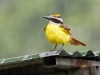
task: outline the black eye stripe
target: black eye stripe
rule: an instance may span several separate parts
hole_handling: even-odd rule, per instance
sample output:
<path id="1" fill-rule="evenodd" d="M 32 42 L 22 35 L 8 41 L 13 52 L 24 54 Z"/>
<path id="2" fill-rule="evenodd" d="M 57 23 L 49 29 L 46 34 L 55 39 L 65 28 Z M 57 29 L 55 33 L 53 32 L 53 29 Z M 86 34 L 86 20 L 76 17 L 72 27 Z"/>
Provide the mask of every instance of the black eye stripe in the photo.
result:
<path id="1" fill-rule="evenodd" d="M 59 20 L 52 18 L 51 19 L 52 21 L 56 23 L 60 23 L 63 24 L 63 22 Z"/>

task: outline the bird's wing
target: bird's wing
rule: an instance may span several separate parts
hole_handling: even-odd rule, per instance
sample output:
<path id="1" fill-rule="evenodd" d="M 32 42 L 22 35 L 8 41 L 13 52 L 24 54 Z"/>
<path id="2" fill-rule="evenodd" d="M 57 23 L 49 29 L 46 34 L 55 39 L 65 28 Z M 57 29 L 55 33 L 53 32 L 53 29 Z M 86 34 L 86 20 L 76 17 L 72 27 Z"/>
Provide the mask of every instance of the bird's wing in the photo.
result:
<path id="1" fill-rule="evenodd" d="M 66 24 L 61 24 L 60 27 L 64 28 L 71 36 L 70 30 L 72 30 L 65 25 Z"/>
<path id="2" fill-rule="evenodd" d="M 69 29 L 66 25 L 63 24 L 59 26 L 62 27 L 64 30 L 65 31 L 70 35 L 70 38 L 69 43 L 72 45 L 78 46 L 83 45 L 81 46 L 86 46 L 86 44 L 72 37 L 71 33 L 70 32 L 70 27 Z"/>
<path id="3" fill-rule="evenodd" d="M 47 24 L 46 27 L 45 26 L 44 31 L 46 30 Z"/>
<path id="4" fill-rule="evenodd" d="M 44 30 L 44 32 L 46 28 L 45 26 Z"/>

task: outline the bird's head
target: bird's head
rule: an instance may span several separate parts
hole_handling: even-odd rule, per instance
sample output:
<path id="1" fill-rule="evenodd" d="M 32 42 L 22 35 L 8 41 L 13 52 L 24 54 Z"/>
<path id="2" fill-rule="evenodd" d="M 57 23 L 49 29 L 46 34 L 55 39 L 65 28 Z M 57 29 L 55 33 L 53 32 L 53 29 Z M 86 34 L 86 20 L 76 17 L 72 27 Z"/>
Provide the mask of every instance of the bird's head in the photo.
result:
<path id="1" fill-rule="evenodd" d="M 61 14 L 56 14 L 48 16 L 44 16 L 42 17 L 48 20 L 56 23 L 60 23 L 63 24 L 63 21 L 60 15 Z"/>

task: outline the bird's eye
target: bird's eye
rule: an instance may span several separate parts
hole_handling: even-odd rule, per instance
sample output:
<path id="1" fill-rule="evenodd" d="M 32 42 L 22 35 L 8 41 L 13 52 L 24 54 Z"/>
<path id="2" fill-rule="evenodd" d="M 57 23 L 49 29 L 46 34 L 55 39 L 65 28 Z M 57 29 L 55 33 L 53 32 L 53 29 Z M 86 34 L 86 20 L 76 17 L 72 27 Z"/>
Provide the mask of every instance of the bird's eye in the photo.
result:
<path id="1" fill-rule="evenodd" d="M 64 24 L 63 23 L 63 22 L 57 19 L 52 18 L 51 20 L 56 23 Z"/>

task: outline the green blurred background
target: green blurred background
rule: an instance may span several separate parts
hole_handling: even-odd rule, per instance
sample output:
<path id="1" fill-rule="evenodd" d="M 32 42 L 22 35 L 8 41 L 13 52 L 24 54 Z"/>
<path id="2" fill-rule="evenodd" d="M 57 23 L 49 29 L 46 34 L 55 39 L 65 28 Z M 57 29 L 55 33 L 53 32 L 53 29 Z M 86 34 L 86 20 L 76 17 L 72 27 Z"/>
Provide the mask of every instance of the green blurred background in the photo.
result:
<path id="1" fill-rule="evenodd" d="M 69 52 L 70 51 L 82 51 L 87 50 L 98 51 L 100 47 L 100 33 L 99 35 L 100 29 L 100 0 L 0 0 L 0 59 L 4 58 L 20 56 L 28 54 L 34 54 L 46 51 L 48 51 L 54 48 L 54 45 L 50 44 L 47 40 L 45 36 L 44 28 L 48 22 L 48 21 L 43 18 L 43 16 L 59 13 L 62 17 L 64 19 L 64 23 L 70 28 L 71 28 L 71 33 L 72 33 L 74 37 L 87 44 L 89 46 L 85 47 L 79 46 L 80 47 L 73 46 L 68 43 L 68 44 L 64 46 L 64 49 Z M 58 49 L 62 46 L 60 45 L 56 48 Z"/>

